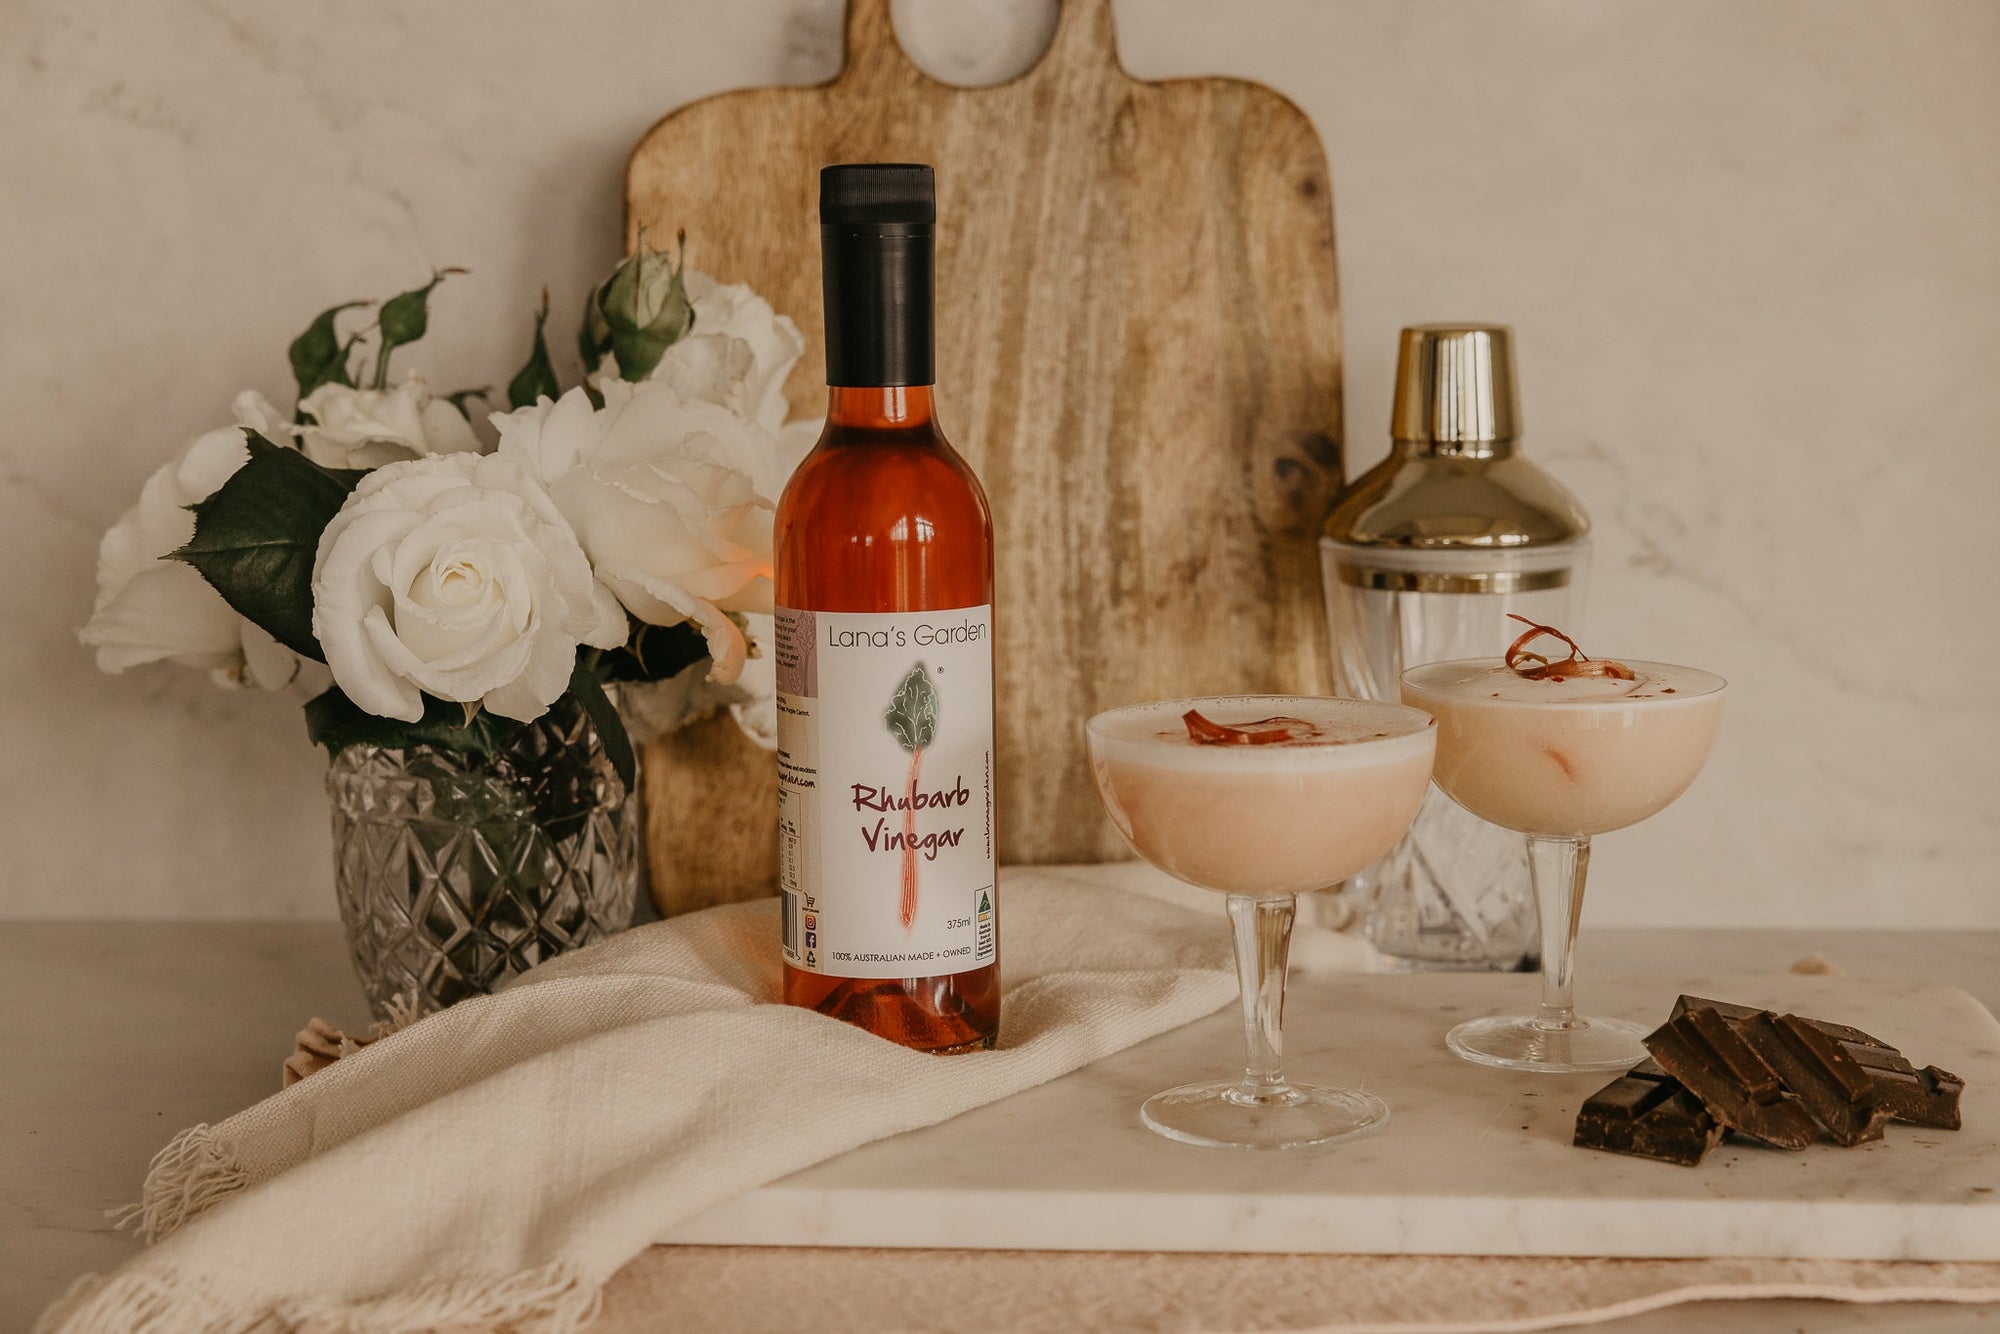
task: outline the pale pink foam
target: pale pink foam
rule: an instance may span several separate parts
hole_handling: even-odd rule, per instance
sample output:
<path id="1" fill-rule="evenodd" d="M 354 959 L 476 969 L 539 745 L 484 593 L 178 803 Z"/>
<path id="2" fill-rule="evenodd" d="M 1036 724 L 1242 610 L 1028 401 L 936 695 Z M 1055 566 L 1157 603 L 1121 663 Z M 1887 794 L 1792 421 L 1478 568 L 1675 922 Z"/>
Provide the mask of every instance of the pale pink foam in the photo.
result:
<path id="1" fill-rule="evenodd" d="M 1405 832 L 1429 783 L 1435 730 L 1421 714 L 1393 705 L 1361 701 L 1290 697 L 1230 697 L 1171 701 L 1098 715 L 1088 726 L 1094 775 L 1112 820 L 1143 858 L 1184 882 L 1225 892 L 1270 896 L 1304 892 L 1337 884 L 1385 854 Z M 1303 719 L 1319 731 L 1313 740 L 1261 745 L 1203 745 L 1189 738 L 1180 716 L 1191 708 L 1225 726 L 1240 726 L 1277 715 Z"/>

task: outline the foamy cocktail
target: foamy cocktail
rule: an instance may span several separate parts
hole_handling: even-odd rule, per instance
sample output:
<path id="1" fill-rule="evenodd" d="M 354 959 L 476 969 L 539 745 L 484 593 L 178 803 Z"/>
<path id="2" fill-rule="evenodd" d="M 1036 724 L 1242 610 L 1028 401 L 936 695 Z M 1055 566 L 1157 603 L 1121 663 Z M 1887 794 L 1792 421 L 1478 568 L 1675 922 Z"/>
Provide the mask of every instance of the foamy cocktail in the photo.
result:
<path id="1" fill-rule="evenodd" d="M 1541 924 L 1544 996 L 1537 1015 L 1475 1020 L 1454 1028 L 1446 1040 L 1463 1057 L 1486 1065 L 1554 1072 L 1624 1069 L 1645 1058 L 1642 1027 L 1622 1021 L 1578 1016 L 1573 1007 L 1574 947 L 1592 836 L 1633 825 L 1667 807 L 1691 785 L 1708 757 L 1719 726 L 1726 684 L 1720 676 L 1697 669 L 1647 661 L 1591 660 L 1566 639 L 1571 655 L 1558 659 L 1523 651 L 1547 627 L 1533 626 L 1504 658 L 1455 660 L 1412 668 L 1401 676 L 1403 700 L 1437 719 L 1436 783 L 1471 813 L 1526 835 Z"/>
<path id="2" fill-rule="evenodd" d="M 1115 710 L 1093 717 L 1086 728 L 1093 773 L 1103 804 L 1116 826 L 1141 858 L 1185 883 L 1226 894 L 1234 930 L 1249 1058 L 1242 1078 L 1188 1085 L 1156 1095 L 1141 1110 L 1146 1125 L 1173 1139 L 1216 1147 L 1282 1148 L 1330 1141 L 1374 1128 L 1387 1118 L 1387 1107 L 1367 1093 L 1289 1083 L 1281 1073 L 1281 1024 L 1285 968 L 1297 894 L 1334 886 L 1386 853 L 1404 835 L 1429 786 L 1437 729 L 1423 712 L 1387 703 L 1311 697 L 1235 696 L 1172 700 Z"/>

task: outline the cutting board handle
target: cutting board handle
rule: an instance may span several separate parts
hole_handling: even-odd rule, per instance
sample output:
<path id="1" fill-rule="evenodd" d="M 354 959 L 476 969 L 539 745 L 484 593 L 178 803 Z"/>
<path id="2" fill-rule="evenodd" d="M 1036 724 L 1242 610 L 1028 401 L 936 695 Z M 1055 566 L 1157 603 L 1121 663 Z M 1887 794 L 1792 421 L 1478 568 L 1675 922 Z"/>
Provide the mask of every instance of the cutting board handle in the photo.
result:
<path id="1" fill-rule="evenodd" d="M 911 78 L 934 82 L 910 60 L 895 33 L 890 0 L 848 0 L 845 27 L 845 64 L 835 83 Z M 1050 77 L 1066 67 L 1078 65 L 1118 68 L 1112 0 L 1060 0 L 1057 28 L 1050 45 L 1036 65 L 1018 77 L 1022 80 Z"/>

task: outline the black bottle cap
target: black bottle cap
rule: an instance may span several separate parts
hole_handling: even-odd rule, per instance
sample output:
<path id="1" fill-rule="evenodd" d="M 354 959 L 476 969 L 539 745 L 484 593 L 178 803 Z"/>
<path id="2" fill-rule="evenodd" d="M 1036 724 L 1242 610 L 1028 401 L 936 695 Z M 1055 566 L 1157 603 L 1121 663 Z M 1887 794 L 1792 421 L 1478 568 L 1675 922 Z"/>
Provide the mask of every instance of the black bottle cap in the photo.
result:
<path id="1" fill-rule="evenodd" d="M 832 386 L 905 386 L 933 384 L 933 226 L 936 214 L 933 169 L 923 164 L 840 164 L 822 169 L 820 202 L 826 335 L 827 383 Z"/>
<path id="2" fill-rule="evenodd" d="M 836 164 L 821 169 L 820 215 L 822 228 L 854 224 L 933 224 L 936 219 L 934 169 L 926 164 Z"/>

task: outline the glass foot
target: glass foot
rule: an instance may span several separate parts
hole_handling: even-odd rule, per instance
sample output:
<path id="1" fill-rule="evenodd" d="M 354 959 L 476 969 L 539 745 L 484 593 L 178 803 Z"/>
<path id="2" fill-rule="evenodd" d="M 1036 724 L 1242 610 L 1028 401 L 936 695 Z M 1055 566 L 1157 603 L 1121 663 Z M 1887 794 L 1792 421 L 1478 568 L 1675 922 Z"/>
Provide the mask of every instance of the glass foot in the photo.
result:
<path id="1" fill-rule="evenodd" d="M 1274 1092 L 1258 1095 L 1240 1079 L 1183 1085 L 1152 1096 L 1141 1108 L 1141 1119 L 1151 1130 L 1173 1140 L 1203 1147 L 1247 1149 L 1286 1149 L 1350 1138 L 1375 1130 L 1388 1121 L 1389 1109 L 1378 1097 L 1358 1091 L 1289 1084 Z"/>
<path id="2" fill-rule="evenodd" d="M 1630 1069 L 1648 1056 L 1641 1040 L 1649 1030 L 1642 1026 L 1621 1020 L 1579 1017 L 1571 1028 L 1542 1027 L 1532 1016 L 1486 1018 L 1462 1023 L 1449 1031 L 1446 1040 L 1449 1049 L 1468 1061 L 1493 1067 L 1548 1073 L 1579 1073 Z"/>

